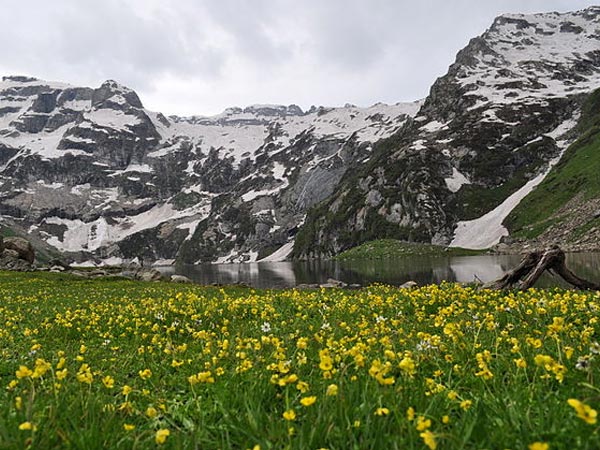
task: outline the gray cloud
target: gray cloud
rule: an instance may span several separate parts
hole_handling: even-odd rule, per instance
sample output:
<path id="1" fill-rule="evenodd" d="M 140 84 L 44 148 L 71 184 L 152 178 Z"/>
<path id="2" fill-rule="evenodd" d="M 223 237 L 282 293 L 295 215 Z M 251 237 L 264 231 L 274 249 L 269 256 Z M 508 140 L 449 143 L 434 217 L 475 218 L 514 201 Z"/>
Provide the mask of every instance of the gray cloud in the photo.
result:
<path id="1" fill-rule="evenodd" d="M 97 85 L 107 78 L 114 78 L 136 89 L 148 107 L 170 113 L 215 113 L 227 106 L 261 102 L 335 105 L 347 102 L 365 105 L 380 101 L 393 102 L 424 97 L 436 77 L 443 75 L 459 49 L 489 26 L 494 17 L 505 12 L 563 11 L 581 9 L 594 3 L 582 0 L 478 0 L 423 0 L 416 2 L 393 0 L 180 0 L 168 2 L 163 0 L 32 0 L 26 1 L 4 0 L 0 24 L 0 72 L 26 74 L 83 85 Z"/>

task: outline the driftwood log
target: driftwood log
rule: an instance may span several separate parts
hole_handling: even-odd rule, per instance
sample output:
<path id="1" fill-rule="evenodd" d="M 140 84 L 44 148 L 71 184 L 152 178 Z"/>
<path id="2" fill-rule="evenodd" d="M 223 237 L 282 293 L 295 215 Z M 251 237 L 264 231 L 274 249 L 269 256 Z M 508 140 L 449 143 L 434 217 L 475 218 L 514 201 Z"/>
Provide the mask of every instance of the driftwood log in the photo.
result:
<path id="1" fill-rule="evenodd" d="M 497 289 L 505 289 L 513 287 L 517 287 L 522 290 L 530 289 L 537 281 L 544 271 L 548 270 L 551 274 L 555 274 L 563 278 L 566 282 L 579 289 L 584 290 L 600 290 L 600 285 L 596 283 L 583 279 L 579 277 L 566 267 L 565 260 L 565 252 L 555 245 L 544 251 L 535 251 L 525 255 L 517 267 L 499 279 L 486 285 L 486 287 Z"/>

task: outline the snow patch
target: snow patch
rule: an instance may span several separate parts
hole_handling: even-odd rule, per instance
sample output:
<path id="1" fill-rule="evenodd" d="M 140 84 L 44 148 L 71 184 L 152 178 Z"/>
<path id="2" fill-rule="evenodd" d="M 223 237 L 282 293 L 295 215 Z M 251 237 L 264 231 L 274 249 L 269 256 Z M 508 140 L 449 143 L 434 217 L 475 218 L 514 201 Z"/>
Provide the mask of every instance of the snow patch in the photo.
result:
<path id="1" fill-rule="evenodd" d="M 115 129 L 120 131 L 131 132 L 129 128 L 141 123 L 138 117 L 134 115 L 124 113 L 124 112 L 113 109 L 102 108 L 100 109 L 95 109 L 85 113 L 84 118 L 97 125 L 102 127 Z"/>
<path id="2" fill-rule="evenodd" d="M 91 222 L 84 222 L 78 219 L 74 220 L 53 217 L 45 219 L 47 223 L 52 224 L 63 225 L 67 227 L 62 242 L 54 235 L 46 242 L 62 251 L 93 251 L 99 248 L 121 240 L 142 230 L 154 228 L 165 222 L 176 219 L 199 215 L 205 219 L 210 211 L 210 201 L 182 211 L 175 210 L 172 205 L 167 203 L 153 208 L 137 215 L 117 218 L 113 218 L 110 225 L 105 218 L 101 217 Z"/>
<path id="3" fill-rule="evenodd" d="M 286 260 L 291 254 L 293 250 L 294 245 L 294 241 L 292 240 L 281 247 L 270 255 L 256 262 L 281 262 Z"/>
<path id="4" fill-rule="evenodd" d="M 463 185 L 472 183 L 460 172 L 453 166 L 453 172 L 451 177 L 445 179 L 446 184 L 449 190 L 454 193 L 458 192 Z"/>

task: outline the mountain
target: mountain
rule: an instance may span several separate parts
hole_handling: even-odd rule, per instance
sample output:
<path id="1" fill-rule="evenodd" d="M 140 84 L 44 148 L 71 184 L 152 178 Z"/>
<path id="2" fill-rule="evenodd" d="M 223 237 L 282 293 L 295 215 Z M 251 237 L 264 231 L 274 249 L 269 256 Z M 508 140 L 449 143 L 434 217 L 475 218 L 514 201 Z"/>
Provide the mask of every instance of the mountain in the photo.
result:
<path id="1" fill-rule="evenodd" d="M 407 122 L 400 132 L 377 145 L 370 160 L 357 171 L 347 172 L 331 196 L 309 212 L 305 225 L 296 238 L 294 256 L 301 257 L 332 255 L 364 241 L 385 237 L 473 248 L 486 248 L 498 243 L 509 232 L 504 223 L 513 208 L 540 183 L 569 146 L 583 131 L 578 125 L 583 107 L 593 91 L 600 86 L 600 7 L 591 7 L 576 13 L 509 14 L 498 17 L 486 32 L 470 41 L 458 54 L 448 73 L 436 81 L 417 116 Z"/>
<path id="2" fill-rule="evenodd" d="M 135 257 L 148 261 L 164 260 L 188 262 L 211 261 L 252 261 L 280 251 L 270 258 L 283 258 L 291 252 L 292 240 L 308 209 L 331 194 L 345 172 L 365 162 L 371 156 L 373 142 L 394 134 L 420 107 L 420 102 L 392 105 L 377 104 L 371 107 L 313 108 L 305 113 L 297 106 L 263 105 L 228 109 L 217 117 L 169 117 L 147 110 L 133 90 L 109 80 L 96 89 L 77 87 L 25 77 L 4 77 L 0 85 L 0 211 L 3 226 L 80 260 L 99 259 L 114 263 Z"/>
<path id="3" fill-rule="evenodd" d="M 594 231 L 597 209 L 577 207 L 596 195 L 595 158 L 597 97 L 591 93 L 600 86 L 600 6 L 576 12 L 526 15 L 509 14 L 498 17 L 489 29 L 461 50 L 445 75 L 435 81 L 425 101 L 392 105 L 377 104 L 370 107 L 315 108 L 303 112 L 298 106 L 264 105 L 228 109 L 216 117 L 169 117 L 145 109 L 136 92 L 111 80 L 94 89 L 18 76 L 4 77 L 0 85 L 0 213 L 3 230 L 27 235 L 35 242 L 80 260 L 115 262 L 133 258 L 166 262 L 232 262 L 328 256 L 374 238 L 391 238 L 473 248 L 491 247 L 510 233 L 518 239 Z M 563 219 L 574 212 L 587 219 L 577 225 Z"/>
<path id="4" fill-rule="evenodd" d="M 569 147 L 561 159 L 537 188 L 512 210 L 505 222 L 516 245 L 521 245 L 524 241 L 531 245 L 541 246 L 551 242 L 561 242 L 562 246 L 572 251 L 582 251 L 597 250 L 600 243 L 600 160 L 600 88 L 585 100 L 577 129 L 578 139 Z"/>

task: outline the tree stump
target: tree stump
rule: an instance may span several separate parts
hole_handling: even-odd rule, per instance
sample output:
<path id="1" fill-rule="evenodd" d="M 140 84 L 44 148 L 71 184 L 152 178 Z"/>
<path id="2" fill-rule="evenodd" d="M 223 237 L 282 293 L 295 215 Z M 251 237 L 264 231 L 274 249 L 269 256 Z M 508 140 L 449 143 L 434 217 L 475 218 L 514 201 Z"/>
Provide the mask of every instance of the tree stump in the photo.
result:
<path id="1" fill-rule="evenodd" d="M 544 251 L 535 251 L 527 254 L 516 268 L 506 274 L 501 278 L 484 286 L 494 289 L 506 289 L 516 286 L 521 290 L 525 290 L 531 288 L 537 281 L 542 274 L 546 270 L 563 278 L 566 282 L 579 289 L 584 290 L 600 290 L 600 285 L 581 278 L 568 269 L 565 263 L 565 252 L 556 245 Z"/>

